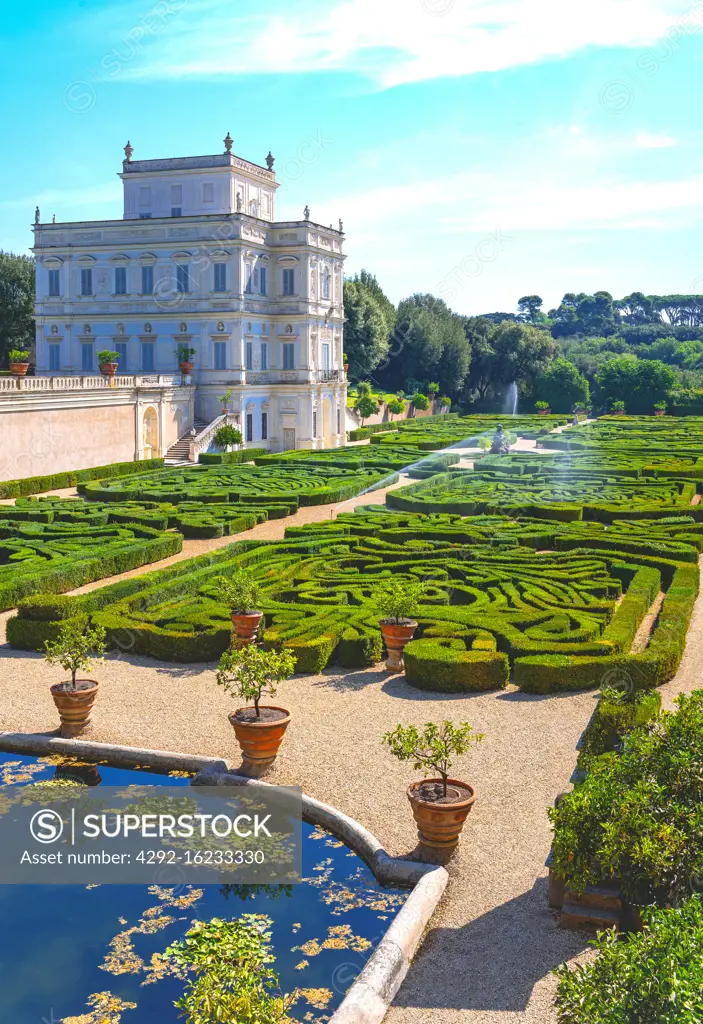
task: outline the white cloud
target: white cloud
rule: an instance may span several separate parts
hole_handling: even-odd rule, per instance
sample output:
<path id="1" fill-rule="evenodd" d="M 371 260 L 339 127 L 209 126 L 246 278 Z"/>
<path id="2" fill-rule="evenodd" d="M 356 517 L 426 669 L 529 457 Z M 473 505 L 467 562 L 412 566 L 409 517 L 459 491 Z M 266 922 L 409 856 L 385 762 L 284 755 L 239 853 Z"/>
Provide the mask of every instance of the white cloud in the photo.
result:
<path id="1" fill-rule="evenodd" d="M 35 205 L 39 205 L 43 220 L 47 221 L 51 212 L 67 209 L 73 212 L 87 206 L 99 206 L 104 207 L 109 204 L 122 203 L 122 182 L 109 182 L 92 188 L 53 190 L 47 190 L 39 194 L 34 194 L 30 197 L 0 200 L 0 209 L 8 210 L 25 208 L 33 213 Z M 104 211 L 99 211 L 97 217 L 105 216 Z"/>
<path id="2" fill-rule="evenodd" d="M 324 71 L 350 71 L 363 75 L 382 88 L 441 77 L 470 75 L 566 57 L 590 47 L 619 47 L 642 48 L 653 45 L 676 21 L 700 28 L 703 20 L 685 0 L 448 0 L 338 0 L 326 9 L 318 0 L 303 0 L 293 5 L 235 5 L 229 0 L 201 0 L 199 4 L 174 3 L 173 16 L 160 27 L 157 39 L 123 69 L 130 78 L 155 79 L 267 73 L 273 74 Z"/>
<path id="3" fill-rule="evenodd" d="M 666 132 L 657 133 L 645 132 L 640 132 L 636 137 L 636 146 L 640 149 L 657 149 L 674 147 L 677 144 L 675 139 Z"/>

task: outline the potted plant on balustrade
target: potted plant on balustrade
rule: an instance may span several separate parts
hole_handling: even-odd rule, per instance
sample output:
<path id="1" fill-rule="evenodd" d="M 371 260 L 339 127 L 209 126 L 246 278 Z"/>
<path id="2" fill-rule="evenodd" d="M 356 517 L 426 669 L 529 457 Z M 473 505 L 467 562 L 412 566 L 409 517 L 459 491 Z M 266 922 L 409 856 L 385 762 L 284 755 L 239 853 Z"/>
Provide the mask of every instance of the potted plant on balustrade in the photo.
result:
<path id="1" fill-rule="evenodd" d="M 616 415 L 621 416 L 625 414 L 625 402 L 621 400 L 611 402 L 611 415 Z"/>
<path id="2" fill-rule="evenodd" d="M 260 591 L 258 582 L 252 573 L 241 568 L 230 577 L 218 576 L 215 581 L 221 601 L 229 607 L 237 642 L 241 646 L 253 643 L 256 639 L 263 612 L 258 610 Z"/>
<path id="3" fill-rule="evenodd" d="M 11 374 L 15 377 L 25 377 L 29 368 L 29 350 L 11 349 L 8 354 L 8 363 Z"/>
<path id="4" fill-rule="evenodd" d="M 194 366 L 192 359 L 197 350 L 185 343 L 178 343 L 176 353 L 181 373 L 186 376 L 192 373 Z"/>
<path id="5" fill-rule="evenodd" d="M 51 665 L 58 664 L 71 675 L 71 679 L 51 686 L 51 693 L 61 720 L 60 734 L 64 737 L 74 737 L 84 732 L 89 725 L 91 712 L 98 693 L 99 683 L 93 679 L 77 678 L 78 671 L 89 671 L 93 659 L 101 656 L 105 649 L 106 630 L 101 626 L 90 627 L 88 616 L 81 616 L 62 622 L 56 641 L 46 641 L 44 647 L 46 661 Z"/>
<path id="6" fill-rule="evenodd" d="M 423 846 L 441 850 L 451 850 L 457 847 L 464 823 L 476 799 L 475 788 L 469 784 L 449 777 L 455 756 L 462 756 L 483 739 L 483 735 L 475 732 L 467 722 L 456 725 L 446 719 L 441 725 L 426 723 L 420 731 L 414 724 L 406 727 L 399 724 L 395 730 L 384 735 L 383 739 L 395 757 L 402 761 L 411 761 L 415 769 L 422 769 L 427 777 L 433 772 L 437 775 L 409 785 L 407 793 L 418 829 L 418 838 Z"/>
<path id="7" fill-rule="evenodd" d="M 551 413 L 551 408 L 549 403 L 543 400 L 535 401 L 535 409 L 539 415 L 547 415 Z"/>
<path id="8" fill-rule="evenodd" d="M 666 415 L 668 404 L 666 401 L 661 401 L 654 404 L 655 416 L 661 417 Z"/>
<path id="9" fill-rule="evenodd" d="M 221 448 L 228 452 L 232 451 L 232 446 L 239 446 L 242 442 L 242 433 L 236 428 L 230 425 L 224 425 L 217 430 L 214 436 L 214 443 L 216 447 Z"/>
<path id="10" fill-rule="evenodd" d="M 412 640 L 418 624 L 412 617 L 427 591 L 426 585 L 421 580 L 396 577 L 384 580 L 377 590 L 376 601 L 381 617 L 379 624 L 388 655 L 386 662 L 386 668 L 392 671 L 400 672 L 404 669 L 403 654 L 405 646 Z"/>
<path id="11" fill-rule="evenodd" d="M 223 416 L 229 412 L 228 405 L 231 400 L 232 396 L 232 389 L 228 388 L 224 394 L 218 397 L 218 399 L 221 403 Z"/>
<path id="12" fill-rule="evenodd" d="M 348 373 L 349 365 L 348 357 L 346 353 L 343 353 L 343 367 L 345 374 Z"/>
<path id="13" fill-rule="evenodd" d="M 118 369 L 119 361 L 119 353 L 111 350 L 102 350 L 97 353 L 97 358 L 100 371 L 106 378 L 114 378 Z"/>
<path id="14" fill-rule="evenodd" d="M 290 713 L 284 708 L 274 705 L 261 705 L 261 699 L 264 693 L 274 697 L 277 690 L 277 684 L 294 674 L 296 661 L 292 653 L 285 650 L 279 652 L 272 650 L 266 651 L 251 644 L 224 652 L 220 660 L 217 673 L 217 683 L 228 693 L 245 700 L 253 701 L 253 706 L 240 707 L 228 717 L 241 748 L 245 770 L 254 774 L 260 774 L 272 764 L 276 757 L 291 718 Z"/>

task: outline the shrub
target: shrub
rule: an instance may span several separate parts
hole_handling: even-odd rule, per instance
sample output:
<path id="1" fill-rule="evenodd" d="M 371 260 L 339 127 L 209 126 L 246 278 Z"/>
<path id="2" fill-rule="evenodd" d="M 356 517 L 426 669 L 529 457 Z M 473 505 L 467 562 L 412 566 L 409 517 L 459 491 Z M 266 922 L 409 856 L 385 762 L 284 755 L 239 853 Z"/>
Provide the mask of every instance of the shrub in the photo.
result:
<path id="1" fill-rule="evenodd" d="M 542 410 L 546 411 L 550 408 L 549 403 L 541 400 L 534 403 L 535 409 L 539 411 Z"/>
<path id="2" fill-rule="evenodd" d="M 698 1024 L 703 1018 L 703 905 L 699 896 L 694 896 L 677 907 L 665 909 L 648 908 L 643 911 L 644 931 L 621 938 L 613 931 L 601 933 L 593 943 L 600 954 L 594 961 L 571 968 L 562 965 L 555 973 L 559 979 L 556 1006 L 560 1024 L 633 1024 L 637 1022 L 656 1024 Z"/>
<path id="3" fill-rule="evenodd" d="M 428 397 L 420 393 L 417 393 L 412 396 L 411 401 L 416 410 L 424 411 L 428 409 L 430 402 Z"/>
<path id="4" fill-rule="evenodd" d="M 119 362 L 119 352 L 108 350 L 102 350 L 97 353 L 98 366 L 99 365 L 114 363 Z"/>
<path id="5" fill-rule="evenodd" d="M 586 779 L 549 812 L 554 827 L 553 868 L 575 890 L 616 880 L 626 899 L 637 905 L 677 903 L 688 896 L 703 870 L 703 690 L 677 698 L 677 713 L 663 712 L 645 728 L 636 728 L 625 740 L 622 754 L 593 760 Z"/>
<path id="6" fill-rule="evenodd" d="M 376 601 L 382 620 L 398 624 L 412 617 L 427 591 L 426 585 L 420 580 L 394 579 L 383 581 L 378 588 L 376 595 Z"/>
<path id="7" fill-rule="evenodd" d="M 190 1024 L 218 1024 L 225 1021 L 236 1021 L 242 1024 L 285 1024 L 291 1000 L 280 993 L 278 976 L 273 968 L 274 958 L 271 947 L 271 919 L 259 914 L 245 914 L 235 921 L 214 918 L 207 922 L 195 921 L 183 939 L 167 948 L 163 959 L 174 966 L 179 974 L 193 973 L 194 977 L 188 976 L 184 995 L 174 1004 Z"/>
<path id="8" fill-rule="evenodd" d="M 8 364 L 19 363 L 24 363 L 28 361 L 29 357 L 29 350 L 24 350 L 13 349 L 8 352 Z"/>
<path id="9" fill-rule="evenodd" d="M 228 606 L 233 614 L 245 614 L 257 609 L 260 597 L 260 590 L 257 580 L 251 572 L 243 569 L 237 569 L 230 577 L 218 576 L 215 581 L 222 601 Z"/>
<path id="10" fill-rule="evenodd" d="M 510 669 L 508 655 L 478 649 L 467 651 L 464 642 L 458 638 L 434 639 L 412 640 L 404 649 L 405 676 L 408 683 L 421 689 L 444 692 L 475 692 L 505 688 L 508 682 Z"/>
<path id="11" fill-rule="evenodd" d="M 217 447 L 225 449 L 232 445 L 237 445 L 242 443 L 242 432 L 230 425 L 224 425 L 217 430 L 214 436 L 214 442 Z"/>
<path id="12" fill-rule="evenodd" d="M 178 363 L 189 362 L 196 353 L 196 349 L 190 346 L 186 343 L 178 343 L 176 350 L 176 355 Z"/>
<path id="13" fill-rule="evenodd" d="M 465 755 L 472 747 L 483 739 L 483 735 L 474 732 L 471 726 L 465 722 L 457 726 L 450 721 L 446 720 L 440 725 L 426 722 L 421 731 L 414 725 L 405 727 L 400 724 L 391 732 L 384 735 L 383 741 L 398 760 L 412 762 L 415 770 L 422 770 L 426 778 L 433 770 L 441 777 L 443 788 L 443 796 L 447 797 L 447 785 L 449 773 L 454 764 L 454 758 Z"/>

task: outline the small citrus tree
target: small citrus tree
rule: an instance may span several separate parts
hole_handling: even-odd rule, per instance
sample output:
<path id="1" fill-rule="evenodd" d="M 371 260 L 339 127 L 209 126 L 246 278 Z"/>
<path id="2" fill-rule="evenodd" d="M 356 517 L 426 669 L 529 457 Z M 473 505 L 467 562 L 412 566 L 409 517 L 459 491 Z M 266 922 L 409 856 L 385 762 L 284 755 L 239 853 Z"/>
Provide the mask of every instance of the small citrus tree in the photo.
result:
<path id="1" fill-rule="evenodd" d="M 90 627 L 87 615 L 71 620 L 67 620 L 62 623 L 56 641 L 46 641 L 44 645 L 45 659 L 50 664 L 58 664 L 66 671 L 71 672 L 71 689 L 76 690 L 76 676 L 79 670 L 86 670 L 90 667 L 92 658 L 101 656 L 105 652 L 106 630 L 101 626 Z"/>
<path id="2" fill-rule="evenodd" d="M 288 678 L 294 673 L 296 661 L 291 651 L 265 651 L 252 645 L 227 651 L 222 654 L 217 671 L 217 683 L 228 693 L 249 701 L 253 701 L 257 719 L 260 718 L 260 702 L 264 692 L 273 698 L 277 690 L 277 684 Z"/>
<path id="3" fill-rule="evenodd" d="M 470 725 L 465 722 L 457 726 L 446 719 L 441 725 L 426 723 L 420 731 L 415 725 L 405 727 L 400 724 L 392 731 L 384 735 L 383 742 L 387 744 L 395 757 L 402 761 L 411 761 L 415 770 L 423 770 L 425 778 L 434 771 L 441 777 L 443 785 L 443 796 L 446 797 L 448 777 L 455 758 L 466 754 L 472 746 L 483 740 L 483 734 L 475 733 Z"/>
<path id="4" fill-rule="evenodd" d="M 379 408 L 378 402 L 372 398 L 370 394 L 366 393 L 360 396 L 355 403 L 354 408 L 360 415 L 363 427 L 364 421 L 369 417 L 376 414 Z"/>
<path id="5" fill-rule="evenodd" d="M 260 590 L 258 582 L 252 573 L 244 569 L 239 569 L 230 577 L 218 576 L 215 581 L 220 596 L 233 614 L 243 614 L 255 610 L 259 602 Z"/>
<path id="6" fill-rule="evenodd" d="M 119 362 L 119 354 L 117 351 L 107 350 L 100 350 L 97 354 L 98 365 L 117 363 Z"/>
<path id="7" fill-rule="evenodd" d="M 420 580 L 394 577 L 385 580 L 379 585 L 376 597 L 378 607 L 382 620 L 390 621 L 397 625 L 403 621 L 411 618 L 427 593 L 427 585 Z"/>
<path id="8" fill-rule="evenodd" d="M 412 402 L 416 410 L 424 411 L 428 409 L 430 404 L 428 397 L 421 393 L 417 393 L 412 396 Z"/>
<path id="9" fill-rule="evenodd" d="M 393 415 L 402 414 L 405 410 L 405 402 L 399 398 L 395 397 L 388 402 L 387 407 L 390 414 Z"/>
<path id="10" fill-rule="evenodd" d="M 194 971 L 194 978 L 188 978 L 185 993 L 174 1005 L 181 1010 L 188 1024 L 222 1024 L 226 1022 L 241 1024 L 283 1024 L 288 1021 L 287 1010 L 295 998 L 281 994 L 279 978 L 273 966 L 275 962 L 271 942 L 271 919 L 263 915 L 245 914 L 238 919 L 229 921 L 214 917 L 209 922 L 195 921 L 183 939 L 167 948 L 163 957 L 182 976 Z"/>
<path id="11" fill-rule="evenodd" d="M 231 446 L 241 444 L 242 440 L 242 433 L 236 428 L 230 425 L 226 425 L 219 428 L 214 435 L 214 442 L 217 447 L 227 449 Z"/>

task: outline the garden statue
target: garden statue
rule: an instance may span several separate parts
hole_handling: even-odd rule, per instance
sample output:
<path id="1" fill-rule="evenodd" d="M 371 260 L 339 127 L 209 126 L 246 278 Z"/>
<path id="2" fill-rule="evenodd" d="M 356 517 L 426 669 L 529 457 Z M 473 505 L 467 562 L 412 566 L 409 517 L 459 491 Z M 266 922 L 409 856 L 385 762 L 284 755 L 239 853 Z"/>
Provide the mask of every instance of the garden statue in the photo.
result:
<path id="1" fill-rule="evenodd" d="M 579 425 L 579 421 L 578 412 L 574 410 L 572 424 L 573 426 L 577 426 Z"/>
<path id="2" fill-rule="evenodd" d="M 509 452 L 510 448 L 510 443 L 502 427 L 502 424 L 498 424 L 494 437 L 492 446 L 490 450 L 490 454 L 505 454 Z"/>

